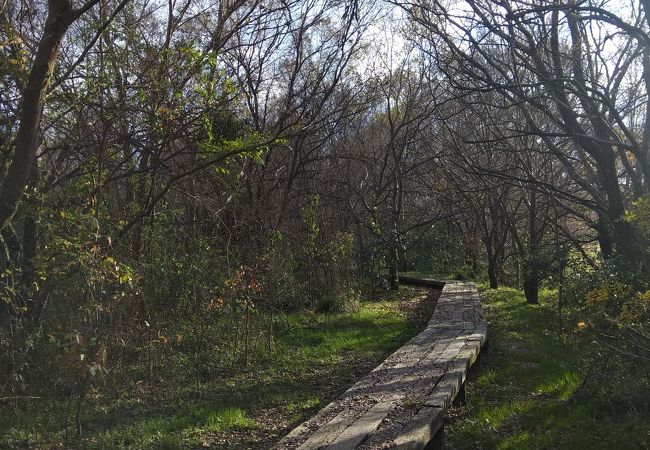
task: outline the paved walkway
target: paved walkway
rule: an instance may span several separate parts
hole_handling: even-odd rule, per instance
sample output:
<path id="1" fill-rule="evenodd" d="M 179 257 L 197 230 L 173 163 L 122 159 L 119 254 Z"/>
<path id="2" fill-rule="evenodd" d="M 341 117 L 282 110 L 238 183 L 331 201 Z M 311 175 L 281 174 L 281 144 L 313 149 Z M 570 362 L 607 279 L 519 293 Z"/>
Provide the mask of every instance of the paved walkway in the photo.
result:
<path id="1" fill-rule="evenodd" d="M 458 395 L 464 399 L 464 382 L 468 368 L 475 362 L 482 347 L 487 341 L 487 329 L 475 284 L 466 282 L 449 282 L 445 286 L 427 328 L 390 356 L 386 360 L 337 399 L 328 405 L 313 417 L 295 429 L 273 448 L 280 449 L 331 450 L 400 448 L 405 449 L 421 449 L 439 435 L 445 411 Z"/>

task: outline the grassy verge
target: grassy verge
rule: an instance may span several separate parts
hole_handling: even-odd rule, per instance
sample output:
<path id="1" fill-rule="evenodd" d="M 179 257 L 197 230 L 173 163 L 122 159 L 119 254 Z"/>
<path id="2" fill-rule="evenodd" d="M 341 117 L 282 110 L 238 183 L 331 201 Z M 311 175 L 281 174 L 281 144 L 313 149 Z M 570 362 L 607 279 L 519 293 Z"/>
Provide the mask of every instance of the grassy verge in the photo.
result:
<path id="1" fill-rule="evenodd" d="M 130 386 L 122 386 L 119 392 L 109 395 L 98 389 L 84 404 L 82 416 L 82 437 L 77 439 L 72 418 L 73 402 L 48 398 L 34 401 L 17 415 L 0 414 L 0 448 L 226 448 L 233 449 L 266 448 L 279 439 L 290 429 L 349 387 L 355 379 L 366 373 L 423 327 L 428 313 L 423 291 L 405 289 L 400 294 L 384 295 L 364 301 L 358 311 L 334 314 L 294 314 L 279 317 L 274 351 L 266 360 L 257 362 L 246 369 L 227 367 L 218 368 L 207 381 L 174 376 L 172 369 L 155 381 L 134 378 Z"/>
<path id="2" fill-rule="evenodd" d="M 490 346 L 489 355 L 479 368 L 471 373 L 468 385 L 468 402 L 466 406 L 452 409 L 449 425 L 446 430 L 448 448 L 465 449 L 474 448 L 523 449 L 625 449 L 650 448 L 650 411 L 636 408 L 616 399 L 617 407 L 612 407 L 612 398 L 604 398 L 592 393 L 588 385 L 582 386 L 585 376 L 592 364 L 594 352 L 590 344 L 572 330 L 559 337 L 555 307 L 557 307 L 555 292 L 549 291 L 543 292 L 541 305 L 527 305 L 521 293 L 511 289 L 485 290 L 482 300 L 489 322 Z M 616 382 L 610 379 L 603 382 L 611 384 L 611 395 L 616 396 Z"/>

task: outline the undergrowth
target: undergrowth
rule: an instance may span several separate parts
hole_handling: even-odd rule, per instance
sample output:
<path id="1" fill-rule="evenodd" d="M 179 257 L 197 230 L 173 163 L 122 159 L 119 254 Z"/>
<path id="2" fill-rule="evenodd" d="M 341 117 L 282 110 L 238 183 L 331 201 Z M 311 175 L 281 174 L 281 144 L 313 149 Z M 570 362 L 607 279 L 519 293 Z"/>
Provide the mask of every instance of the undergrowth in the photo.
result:
<path id="1" fill-rule="evenodd" d="M 449 425 L 446 429 L 448 448 L 459 449 L 536 449 L 627 449 L 650 448 L 650 391 L 648 387 L 648 372 L 642 369 L 638 361 L 625 361 L 605 352 L 589 340 L 576 325 L 579 316 L 577 311 L 563 311 L 564 331 L 559 332 L 556 291 L 542 290 L 539 305 L 527 305 L 522 293 L 513 288 L 483 291 L 482 301 L 489 323 L 489 353 L 477 370 L 472 371 L 468 385 L 467 405 L 452 410 Z"/>
<path id="2" fill-rule="evenodd" d="M 170 354 L 165 367 L 158 368 L 153 379 L 147 376 L 148 368 L 138 365 L 122 368 L 131 378 L 115 392 L 108 392 L 99 385 L 83 404 L 81 437 L 77 439 L 70 418 L 71 402 L 67 399 L 46 398 L 30 399 L 17 414 L 0 414 L 0 448 L 118 448 L 141 449 L 192 448 L 267 448 L 300 422 L 346 389 L 359 377 L 365 374 L 417 332 L 425 322 L 413 314 L 413 305 L 423 301 L 423 291 L 406 289 L 398 294 L 382 294 L 365 300 L 355 312 L 285 314 L 276 318 L 274 350 L 265 358 L 258 358 L 246 368 L 217 360 L 210 362 L 211 373 L 182 370 L 187 364 L 181 351 Z"/>

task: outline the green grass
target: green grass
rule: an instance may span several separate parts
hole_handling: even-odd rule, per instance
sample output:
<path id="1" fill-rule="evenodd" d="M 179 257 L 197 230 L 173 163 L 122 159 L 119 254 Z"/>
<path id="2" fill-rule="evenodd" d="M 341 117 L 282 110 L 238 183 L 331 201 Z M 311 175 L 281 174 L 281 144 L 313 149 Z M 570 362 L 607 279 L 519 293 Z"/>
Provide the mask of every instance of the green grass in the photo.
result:
<path id="1" fill-rule="evenodd" d="M 502 288 L 498 290 L 485 290 L 482 300 L 489 323 L 490 350 L 486 360 L 471 374 L 468 385 L 468 404 L 453 411 L 446 431 L 448 448 L 462 449 L 477 448 L 518 449 L 621 449 L 650 448 L 650 415 L 647 410 L 619 410 L 603 407 L 607 400 L 593 396 L 587 388 L 575 394 L 583 380 L 593 353 L 589 343 L 582 340 L 580 334 L 571 329 L 561 336 L 558 334 L 556 297 L 554 291 L 542 291 L 541 305 L 527 305 L 521 292 L 512 289 Z M 615 387 L 614 380 L 608 380 Z"/>
<path id="2" fill-rule="evenodd" d="M 142 449 L 217 448 L 231 449 L 268 448 L 289 430 L 329 402 L 417 332 L 421 325 L 408 320 L 398 303 L 413 292 L 364 302 L 358 311 L 333 314 L 293 314 L 279 317 L 274 352 L 243 369 L 216 363 L 209 377 L 192 378 L 187 371 L 174 375 L 186 355 L 174 355 L 158 380 L 135 379 L 111 396 L 100 388 L 84 405 L 82 439 L 75 439 L 69 412 L 71 405 L 67 399 L 35 400 L 18 415 L 0 414 L 0 448 L 121 448 Z M 575 394 L 592 362 L 594 351 L 591 344 L 571 327 L 578 317 L 565 321 L 565 334 L 558 335 L 555 291 L 542 291 L 541 305 L 527 305 L 520 291 L 503 288 L 485 291 L 483 302 L 489 322 L 490 351 L 479 367 L 470 374 L 467 405 L 453 409 L 446 427 L 447 448 L 550 449 L 621 449 L 650 448 L 650 409 L 620 400 L 631 394 L 619 392 L 620 386 L 610 379 L 595 379 L 597 383 L 609 383 L 611 396 L 603 397 L 601 391 L 594 393 L 587 387 Z M 631 386 L 632 395 L 642 399 L 643 387 Z"/>
<path id="3" fill-rule="evenodd" d="M 135 379 L 116 394 L 103 393 L 101 388 L 84 403 L 82 439 L 76 439 L 69 401 L 52 399 L 33 402 L 18 415 L 0 414 L 0 448 L 52 448 L 56 446 L 67 448 L 129 448 L 136 449 L 221 448 L 239 449 L 268 447 L 296 425 L 349 387 L 355 380 L 369 371 L 417 332 L 422 325 L 406 319 L 407 313 L 400 308 L 400 302 L 422 296 L 422 291 L 405 291 L 398 295 L 386 295 L 362 303 L 358 311 L 332 314 L 288 314 L 278 318 L 273 353 L 253 362 L 248 368 L 232 367 L 215 361 L 213 375 L 196 379 L 189 377 L 184 354 L 172 355 L 167 368 L 162 367 L 159 380 Z M 183 370 L 181 375 L 174 373 L 176 367 Z M 145 373 L 139 369 L 132 373 Z"/>

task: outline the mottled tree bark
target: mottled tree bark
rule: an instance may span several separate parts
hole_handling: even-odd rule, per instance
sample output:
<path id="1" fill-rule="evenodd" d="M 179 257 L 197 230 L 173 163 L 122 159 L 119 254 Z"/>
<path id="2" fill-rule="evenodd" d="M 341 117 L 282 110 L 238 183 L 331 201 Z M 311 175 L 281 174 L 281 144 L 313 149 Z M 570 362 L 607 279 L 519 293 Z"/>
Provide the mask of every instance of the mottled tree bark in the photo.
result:
<path id="1" fill-rule="evenodd" d="M 42 37 L 39 44 L 23 94 L 19 118 L 20 122 L 14 145 L 13 158 L 3 181 L 0 193 L 0 230 L 5 228 L 15 213 L 29 177 L 36 154 L 38 129 L 45 99 L 52 77 L 60 45 L 70 25 L 76 18 L 76 14 L 69 0 L 48 0 L 49 9 Z"/>

